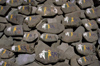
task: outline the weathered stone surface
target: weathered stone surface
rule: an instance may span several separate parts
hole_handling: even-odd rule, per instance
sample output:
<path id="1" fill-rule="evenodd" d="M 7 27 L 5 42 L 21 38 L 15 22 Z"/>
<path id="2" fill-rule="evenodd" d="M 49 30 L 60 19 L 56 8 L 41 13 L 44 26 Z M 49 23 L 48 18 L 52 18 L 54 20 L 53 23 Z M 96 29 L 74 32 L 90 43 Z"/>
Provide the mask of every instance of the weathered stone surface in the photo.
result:
<path id="1" fill-rule="evenodd" d="M 35 54 L 22 54 L 18 55 L 18 57 L 16 59 L 16 64 L 20 65 L 24 65 L 29 63 L 34 62 L 35 58 Z"/>

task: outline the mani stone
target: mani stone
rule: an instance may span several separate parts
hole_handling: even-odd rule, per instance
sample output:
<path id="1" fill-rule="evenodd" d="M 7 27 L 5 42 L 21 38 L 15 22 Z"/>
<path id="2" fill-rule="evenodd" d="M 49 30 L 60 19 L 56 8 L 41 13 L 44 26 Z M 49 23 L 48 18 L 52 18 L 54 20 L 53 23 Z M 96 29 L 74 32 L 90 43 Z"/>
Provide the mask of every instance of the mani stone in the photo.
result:
<path id="1" fill-rule="evenodd" d="M 82 36 L 81 33 L 74 32 L 72 31 L 64 30 L 61 37 L 61 40 L 68 43 L 78 41 L 80 40 Z"/>
<path id="2" fill-rule="evenodd" d="M 42 6 L 38 6 L 36 13 L 42 16 L 54 16 L 59 13 L 58 12 L 58 11 L 56 7 L 52 5 L 40 5 Z"/>
<path id="3" fill-rule="evenodd" d="M 29 42 L 31 42 L 35 40 L 39 37 L 39 32 L 36 30 L 28 32 L 24 32 L 24 35 L 23 40 Z"/>
<path id="4" fill-rule="evenodd" d="M 71 46 L 69 46 L 67 50 L 64 52 L 66 57 L 66 59 L 70 60 L 72 57 L 76 56 L 76 54 L 73 47 Z"/>
<path id="5" fill-rule="evenodd" d="M 24 6 L 20 6 L 18 7 L 18 11 L 23 14 L 27 15 L 31 14 L 32 8 L 32 6 L 26 5 Z"/>
<path id="6" fill-rule="evenodd" d="M 78 5 L 83 9 L 84 8 L 91 7 L 93 4 L 94 6 L 93 1 L 94 0 L 77 0 Z"/>
<path id="7" fill-rule="evenodd" d="M 9 61 L 4 61 L 0 59 L 0 66 L 19 66 L 13 62 Z"/>
<path id="8" fill-rule="evenodd" d="M 83 36 L 85 39 L 86 40 L 89 42 L 94 42 L 98 40 L 98 37 L 97 32 L 90 32 L 92 31 L 83 33 Z"/>
<path id="9" fill-rule="evenodd" d="M 62 50 L 55 48 L 46 48 L 46 49 L 39 51 L 41 52 L 36 52 L 36 60 L 37 60 L 43 63 L 43 64 L 56 63 L 58 61 L 66 59 L 65 58 L 64 52 Z"/>
<path id="10" fill-rule="evenodd" d="M 38 4 L 35 0 L 34 0 L 23 0 L 23 4 L 26 5 L 32 4 L 30 5 L 35 6 Z"/>
<path id="11" fill-rule="evenodd" d="M 89 55 L 94 54 L 95 50 L 95 46 L 93 44 L 89 43 L 77 43 L 75 47 L 78 53 L 84 55 Z"/>
<path id="12" fill-rule="evenodd" d="M 96 56 L 94 55 L 86 55 L 88 56 L 84 56 L 77 59 L 77 61 L 80 65 L 85 66 L 83 65 L 88 65 L 93 63 L 97 60 L 98 60 Z"/>
<path id="13" fill-rule="evenodd" d="M 64 3 L 68 0 L 54 0 L 54 4 L 62 6 L 60 5 L 64 5 L 62 4 Z"/>
<path id="14" fill-rule="evenodd" d="M 23 0 L 6 0 L 6 4 L 12 6 L 12 7 L 16 7 L 22 4 Z"/>
<path id="15" fill-rule="evenodd" d="M 30 27 L 35 27 L 41 20 L 42 19 L 41 15 L 36 15 L 34 16 L 29 16 L 25 18 L 24 22 Z"/>
<path id="16" fill-rule="evenodd" d="M 71 13 L 77 11 L 77 7 L 74 3 L 68 2 L 66 3 L 64 3 L 61 8 L 63 12 L 69 14 L 67 13 Z"/>
<path id="17" fill-rule="evenodd" d="M 28 53 L 33 53 L 34 51 L 34 44 L 20 44 L 18 45 L 13 45 L 11 48 L 12 51 L 15 52 Z"/>
<path id="18" fill-rule="evenodd" d="M 9 14 L 11 15 L 7 15 L 6 18 L 8 21 L 14 24 L 18 24 L 22 25 L 24 20 L 24 17 L 22 15 L 18 14 Z"/>
<path id="19" fill-rule="evenodd" d="M 67 28 L 68 26 L 77 27 L 81 25 L 81 21 L 79 17 L 73 17 L 67 16 L 63 19 L 62 24 L 64 24 Z"/>
<path id="20" fill-rule="evenodd" d="M 0 4 L 0 15 L 5 16 L 5 15 L 10 8 L 10 6 L 1 6 Z"/>
<path id="21" fill-rule="evenodd" d="M 23 34 L 23 30 L 22 25 L 15 25 L 17 26 L 13 26 L 7 27 L 4 31 L 4 33 L 9 36 L 20 36 L 18 35 L 22 36 Z"/>
<path id="22" fill-rule="evenodd" d="M 19 54 L 17 58 L 16 57 L 16 62 L 15 63 L 19 65 L 24 65 L 29 63 L 34 62 L 35 58 L 35 54 Z"/>
<path id="23" fill-rule="evenodd" d="M 40 39 L 46 42 L 54 42 L 58 40 L 58 36 L 56 34 L 44 33 L 40 36 Z"/>
<path id="24" fill-rule="evenodd" d="M 100 13 L 100 7 L 95 7 L 97 8 L 90 8 L 86 9 L 86 13 L 85 11 L 86 16 L 90 19 L 94 19 L 100 17 L 99 11 Z"/>
<path id="25" fill-rule="evenodd" d="M 0 0 L 0 4 L 2 4 L 6 3 L 6 0 Z"/>
<path id="26" fill-rule="evenodd" d="M 0 58 L 11 58 L 14 54 L 14 53 L 10 51 L 3 48 L 0 48 Z"/>
<path id="27" fill-rule="evenodd" d="M 42 32 L 50 33 L 54 33 L 54 34 L 62 32 L 64 29 L 64 25 L 63 25 L 60 23 L 42 23 L 38 24 L 36 28 L 38 28 L 36 29 Z M 59 26 L 60 26 L 60 27 L 59 28 Z"/>
<path id="28" fill-rule="evenodd" d="M 84 26 L 87 30 L 98 29 L 98 25 L 97 25 L 96 21 L 93 20 L 83 19 L 82 22 Z"/>

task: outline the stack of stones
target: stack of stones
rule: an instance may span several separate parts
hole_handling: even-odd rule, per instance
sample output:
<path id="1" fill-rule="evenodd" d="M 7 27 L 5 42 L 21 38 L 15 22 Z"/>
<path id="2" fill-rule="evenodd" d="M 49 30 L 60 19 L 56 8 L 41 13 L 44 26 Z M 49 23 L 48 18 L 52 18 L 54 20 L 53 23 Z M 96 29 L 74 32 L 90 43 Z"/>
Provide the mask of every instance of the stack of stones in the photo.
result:
<path id="1" fill-rule="evenodd" d="M 99 0 L 52 0 L 0 0 L 0 66 L 100 66 L 100 12 L 100 8 L 99 4 L 100 4 Z M 97 2 L 97 6 L 96 4 Z"/>

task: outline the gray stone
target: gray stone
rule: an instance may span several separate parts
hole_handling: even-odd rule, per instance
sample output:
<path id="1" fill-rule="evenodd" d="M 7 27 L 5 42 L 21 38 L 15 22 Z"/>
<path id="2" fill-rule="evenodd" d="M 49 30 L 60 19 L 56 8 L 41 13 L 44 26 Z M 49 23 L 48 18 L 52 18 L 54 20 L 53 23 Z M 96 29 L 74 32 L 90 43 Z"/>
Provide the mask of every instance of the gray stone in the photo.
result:
<path id="1" fill-rule="evenodd" d="M 0 4 L 2 4 L 6 3 L 6 0 L 0 0 Z"/>
<path id="2" fill-rule="evenodd" d="M 95 62 L 87 66 L 100 66 L 100 61 L 96 60 Z"/>
<path id="3" fill-rule="evenodd" d="M 8 23 L 6 19 L 7 18 L 1 17 L 0 18 L 0 23 Z"/>
<path id="4" fill-rule="evenodd" d="M 63 43 L 56 48 L 63 50 L 64 52 L 67 51 L 68 47 L 69 49 L 69 45 L 67 43 Z"/>
<path id="5" fill-rule="evenodd" d="M 22 54 L 18 55 L 18 57 L 16 59 L 16 64 L 20 65 L 24 65 L 29 63 L 34 62 L 35 58 L 35 54 Z"/>
<path id="6" fill-rule="evenodd" d="M 71 64 L 71 66 L 80 66 L 77 62 L 77 58 L 81 57 L 77 55 L 76 55 L 72 57 L 70 62 Z"/>
<path id="7" fill-rule="evenodd" d="M 58 63 L 53 66 L 71 66 L 69 64 L 65 63 L 61 62 L 63 63 Z"/>
<path id="8" fill-rule="evenodd" d="M 5 28 L 6 27 L 5 24 L 0 23 L 0 31 L 3 31 Z"/>
<path id="9" fill-rule="evenodd" d="M 68 46 L 70 47 L 66 50 L 65 55 L 67 59 L 70 59 L 77 54 L 74 52 L 74 48 L 70 46 Z"/>
<path id="10" fill-rule="evenodd" d="M 18 14 L 9 14 L 11 15 L 7 15 L 6 18 L 7 20 L 14 24 L 18 24 L 22 25 L 24 20 L 24 17 L 22 15 Z"/>
<path id="11" fill-rule="evenodd" d="M 32 7 L 32 14 L 35 14 L 37 9 L 36 7 Z"/>
<path id="12" fill-rule="evenodd" d="M 20 43 L 20 44 L 13 45 L 11 48 L 12 51 L 15 52 L 28 53 L 33 53 L 34 51 L 34 44 L 30 44 L 24 43 L 25 44 Z"/>
<path id="13" fill-rule="evenodd" d="M 13 38 L 11 37 L 7 38 L 2 39 L 4 38 L 0 39 L 0 46 L 8 47 L 12 45 L 13 45 Z"/>
<path id="14" fill-rule="evenodd" d="M 60 5 L 64 5 L 62 4 L 64 3 L 68 0 L 54 0 L 54 4 L 62 6 Z"/>
<path id="15" fill-rule="evenodd" d="M 31 30 L 26 23 L 23 23 L 23 30 L 26 31 L 31 31 Z"/>
<path id="16" fill-rule="evenodd" d="M 57 23 L 55 22 L 60 23 L 61 23 L 61 22 L 63 18 L 62 14 L 61 16 L 57 16 L 54 18 L 48 18 L 47 21 L 49 23 Z"/>

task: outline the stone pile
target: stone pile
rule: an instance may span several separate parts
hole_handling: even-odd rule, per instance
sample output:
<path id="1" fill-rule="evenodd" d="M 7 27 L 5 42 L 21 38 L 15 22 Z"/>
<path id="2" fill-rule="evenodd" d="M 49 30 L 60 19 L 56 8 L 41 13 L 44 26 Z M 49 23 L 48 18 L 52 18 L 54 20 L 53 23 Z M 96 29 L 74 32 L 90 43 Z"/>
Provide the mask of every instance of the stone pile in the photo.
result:
<path id="1" fill-rule="evenodd" d="M 98 0 L 0 0 L 0 66 L 100 66 L 100 12 L 100 1 Z"/>

